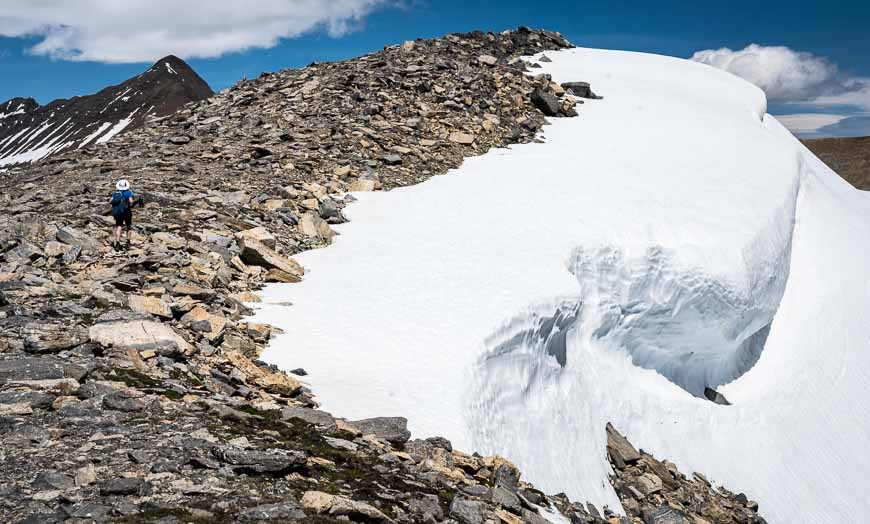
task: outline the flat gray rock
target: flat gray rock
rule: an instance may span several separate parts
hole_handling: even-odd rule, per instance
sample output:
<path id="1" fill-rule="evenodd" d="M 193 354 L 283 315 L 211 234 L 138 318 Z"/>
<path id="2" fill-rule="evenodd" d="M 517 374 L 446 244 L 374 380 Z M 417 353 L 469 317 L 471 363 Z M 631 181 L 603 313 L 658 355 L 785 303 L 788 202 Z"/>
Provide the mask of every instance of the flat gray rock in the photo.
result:
<path id="1" fill-rule="evenodd" d="M 407 419 L 403 417 L 377 417 L 375 418 L 366 419 L 355 421 L 349 421 L 350 424 L 358 429 L 364 434 L 372 434 L 395 445 L 402 445 L 410 439 L 411 433 L 407 429 Z"/>

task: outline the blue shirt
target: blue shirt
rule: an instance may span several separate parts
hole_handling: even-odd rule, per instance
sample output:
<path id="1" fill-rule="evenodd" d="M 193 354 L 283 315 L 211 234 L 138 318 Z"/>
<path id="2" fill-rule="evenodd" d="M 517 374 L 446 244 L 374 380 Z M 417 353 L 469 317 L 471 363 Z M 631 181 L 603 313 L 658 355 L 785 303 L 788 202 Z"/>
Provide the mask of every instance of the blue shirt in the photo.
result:
<path id="1" fill-rule="evenodd" d="M 133 194 L 132 190 L 127 189 L 129 190 L 126 190 L 122 191 L 122 197 L 123 197 L 125 201 L 129 202 L 129 199 L 132 199 L 134 195 Z M 112 195 L 112 199 L 114 199 L 114 194 L 118 191 L 116 190 Z"/>

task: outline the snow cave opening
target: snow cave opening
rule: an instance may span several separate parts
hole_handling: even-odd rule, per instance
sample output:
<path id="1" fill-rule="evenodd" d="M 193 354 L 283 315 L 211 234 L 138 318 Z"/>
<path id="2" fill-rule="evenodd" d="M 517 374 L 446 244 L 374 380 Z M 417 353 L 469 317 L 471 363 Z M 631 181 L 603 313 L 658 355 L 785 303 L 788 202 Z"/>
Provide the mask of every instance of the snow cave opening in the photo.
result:
<path id="1" fill-rule="evenodd" d="M 543 371 L 554 372 L 547 363 L 554 361 L 563 369 L 575 358 L 581 366 L 584 348 L 595 347 L 599 350 L 623 352 L 635 366 L 655 371 L 691 395 L 702 398 L 706 388 L 714 389 L 736 379 L 751 369 L 761 356 L 787 280 L 788 248 L 770 279 L 761 279 L 746 292 L 724 280 L 691 270 L 679 269 L 670 253 L 660 248 L 651 248 L 643 257 L 626 258 L 620 249 L 606 247 L 594 250 L 575 249 L 568 266 L 580 282 L 580 297 L 558 300 L 533 307 L 505 324 L 487 339 L 479 366 L 505 365 L 505 359 L 521 358 L 530 383 Z M 540 361 L 529 368 L 529 359 Z M 578 338 L 589 343 L 573 344 Z"/>

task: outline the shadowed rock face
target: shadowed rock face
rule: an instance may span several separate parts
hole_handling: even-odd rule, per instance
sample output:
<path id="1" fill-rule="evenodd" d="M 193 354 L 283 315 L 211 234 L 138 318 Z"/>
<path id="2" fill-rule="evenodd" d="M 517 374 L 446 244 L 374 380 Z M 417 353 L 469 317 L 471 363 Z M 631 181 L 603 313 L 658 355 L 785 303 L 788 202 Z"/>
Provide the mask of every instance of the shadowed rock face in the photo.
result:
<path id="1" fill-rule="evenodd" d="M 41 107 L 33 98 L 14 98 L 0 105 L 0 166 L 35 161 L 59 152 L 105 142 L 117 134 L 140 126 L 148 116 L 160 117 L 170 114 L 187 103 L 210 97 L 213 93 L 207 83 L 181 59 L 170 55 L 158 61 L 146 71 L 118 85 L 108 87 L 95 94 L 67 99 L 59 99 Z"/>

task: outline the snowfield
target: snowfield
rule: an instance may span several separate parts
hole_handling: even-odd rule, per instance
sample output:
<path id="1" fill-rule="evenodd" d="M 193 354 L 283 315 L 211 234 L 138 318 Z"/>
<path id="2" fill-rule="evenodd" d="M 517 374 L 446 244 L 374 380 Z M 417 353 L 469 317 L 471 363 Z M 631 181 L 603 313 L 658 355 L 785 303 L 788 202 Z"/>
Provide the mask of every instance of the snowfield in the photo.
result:
<path id="1" fill-rule="evenodd" d="M 302 367 L 325 409 L 346 417 L 405 415 L 415 436 L 444 435 L 460 448 L 508 456 L 540 488 L 620 509 L 607 477 L 605 424 L 609 421 L 639 447 L 759 501 L 762 515 L 772 523 L 852 522 L 870 510 L 866 472 L 870 467 L 870 404 L 864 401 L 870 378 L 870 200 L 830 171 L 768 114 L 762 91 L 730 74 L 690 61 L 638 53 L 576 49 L 547 54 L 553 61 L 534 71 L 551 73 L 556 81 L 589 81 L 604 100 L 587 100 L 577 119 L 555 119 L 544 130 L 545 143 L 516 146 L 466 160 L 463 167 L 414 187 L 359 195 L 333 246 L 298 256 L 308 273 L 302 283 L 269 286 L 255 318 L 285 329 L 263 356 L 286 369 Z M 703 398 L 704 387 L 716 387 L 733 405 L 717 405 Z"/>

